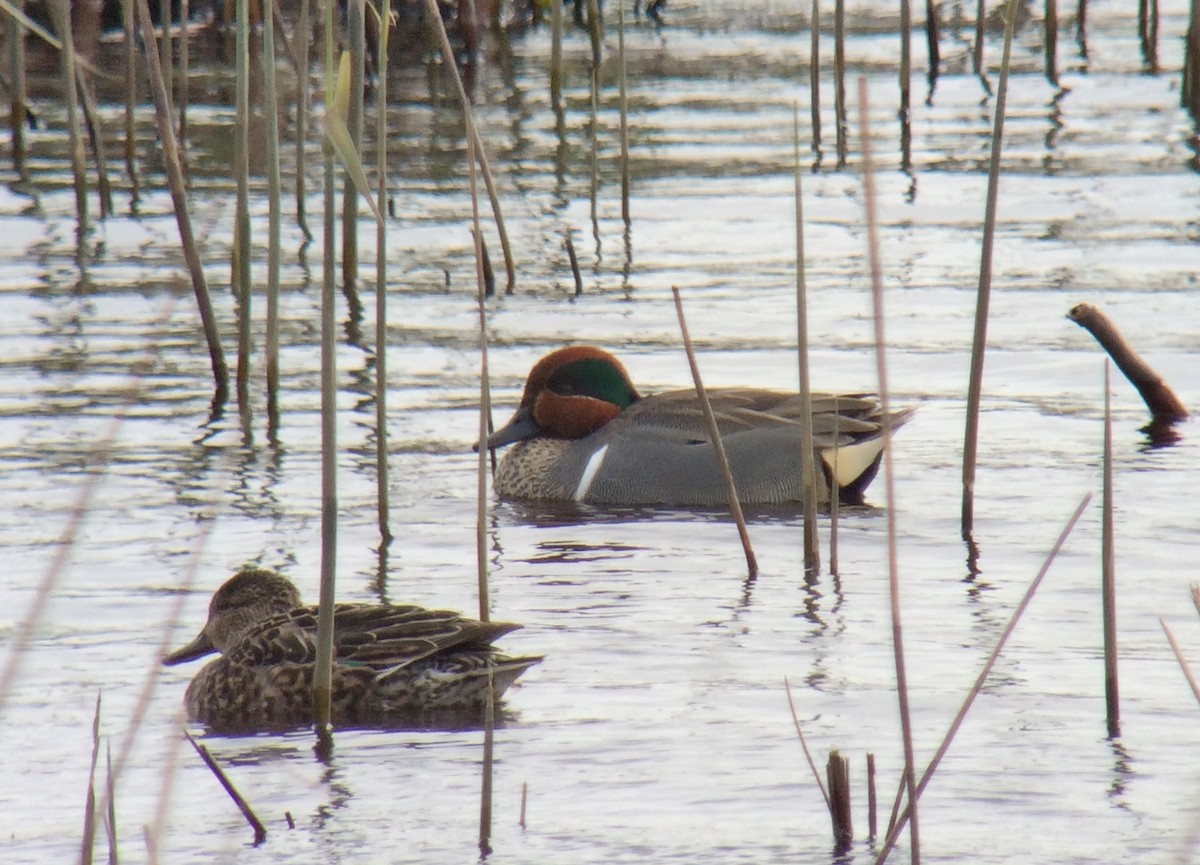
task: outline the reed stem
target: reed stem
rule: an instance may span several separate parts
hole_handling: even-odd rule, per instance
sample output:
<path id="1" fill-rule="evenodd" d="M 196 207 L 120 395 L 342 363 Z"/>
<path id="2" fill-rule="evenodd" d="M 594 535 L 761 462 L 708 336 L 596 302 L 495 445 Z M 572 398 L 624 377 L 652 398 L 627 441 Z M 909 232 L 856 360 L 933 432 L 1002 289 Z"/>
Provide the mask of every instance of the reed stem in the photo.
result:
<path id="1" fill-rule="evenodd" d="M 752 580 L 757 577 L 758 568 L 730 467 L 712 407 L 703 384 L 688 330 L 678 287 L 671 286 L 681 332 L 695 388 L 700 402 L 719 469 L 724 481 L 729 507 L 737 528 L 747 563 L 748 579 Z"/>
<path id="2" fill-rule="evenodd" d="M 20 21 L 14 16 L 7 16 L 7 34 L 9 66 L 12 89 L 10 104 L 10 124 L 11 144 L 14 170 L 21 180 L 27 180 L 26 153 L 27 149 L 25 133 L 25 128 L 28 121 L 25 49 L 25 31 Z M 18 10 L 23 12 L 26 0 L 16 0 L 15 4 Z"/>
<path id="3" fill-rule="evenodd" d="M 619 101 L 620 172 L 621 178 L 622 218 L 627 227 L 630 223 L 630 186 L 629 163 L 628 104 L 627 66 L 625 48 L 625 29 L 622 3 L 618 3 Z"/>
<path id="4" fill-rule="evenodd" d="M 278 117 L 279 109 L 277 93 L 274 16 L 266 13 L 263 17 L 263 33 L 264 113 L 266 121 L 266 149 L 268 206 L 268 257 L 266 298 L 267 308 L 266 335 L 266 369 L 269 439 L 277 441 L 280 414 L 279 397 L 280 380 L 279 361 L 279 301 L 281 258 L 281 183 Z"/>
<path id="5" fill-rule="evenodd" d="M 810 100 L 812 148 L 813 152 L 819 152 L 821 141 L 820 76 L 820 0 L 812 0 L 811 6 L 809 74 L 810 78 Z"/>
<path id="6" fill-rule="evenodd" d="M 804 756 L 819 790 L 823 797 L 827 809 L 832 815 L 833 807 L 829 793 L 816 766 L 800 724 L 793 699 L 789 681 L 785 675 L 784 681 L 785 690 L 791 715 Z"/>
<path id="7" fill-rule="evenodd" d="M 1104 370 L 1104 409 L 1102 509 L 1102 608 L 1104 643 L 1106 714 L 1107 730 L 1110 738 L 1118 736 L 1120 731 L 1116 612 L 1113 492 L 1110 367 L 1106 358 Z"/>
<path id="8" fill-rule="evenodd" d="M 67 112 L 67 122 L 77 217 L 80 236 L 88 229 L 88 188 L 86 176 L 86 161 L 80 129 L 80 109 L 76 79 L 76 54 L 71 23 L 71 10 L 69 0 L 49 0 L 48 4 L 61 44 L 62 83 Z"/>
<path id="9" fill-rule="evenodd" d="M 481 445 L 487 441 L 491 420 L 491 414 L 486 319 L 486 290 L 484 274 L 482 238 L 479 219 L 476 156 L 474 149 L 475 138 L 468 127 L 467 149 L 473 232 L 475 244 L 475 254 L 481 371 L 480 376 L 480 405 L 478 451 L 476 547 L 480 622 L 489 622 L 490 604 L 488 578 L 486 525 L 487 519 L 487 448 Z"/>
<path id="10" fill-rule="evenodd" d="M 986 344 L 992 274 L 992 264 L 1007 88 L 1015 20 L 1020 0 L 1007 0 L 1005 39 L 996 99 L 981 251 L 981 261 L 977 291 L 964 440 L 963 471 L 962 534 L 969 542 L 973 535 L 974 498 L 983 367 Z"/>
<path id="11" fill-rule="evenodd" d="M 874 317 L 875 349 L 880 398 L 882 454 L 885 477 L 889 587 L 894 655 L 900 716 L 905 759 L 904 774 L 905 783 L 910 795 L 910 822 L 911 860 L 916 865 L 920 860 L 920 839 L 916 808 L 914 754 L 901 617 L 896 539 L 896 513 L 891 443 L 890 401 L 887 373 L 882 269 L 879 248 L 875 185 L 870 133 L 868 93 L 866 79 L 860 76 L 858 83 L 863 180 Z"/>
<path id="12" fill-rule="evenodd" d="M 252 335 L 251 238 L 249 207 L 249 39 L 250 26 L 248 0 L 236 0 L 236 87 L 235 162 L 236 201 L 233 267 L 232 280 L 238 307 L 238 363 L 236 383 L 239 404 L 243 418 L 249 418 L 249 382 Z M 244 434 L 249 435 L 248 426 Z"/>
<path id="13" fill-rule="evenodd" d="M 390 479 L 387 416 L 388 373 L 387 360 L 388 348 L 387 317 L 387 221 L 379 218 L 376 222 L 376 282 L 375 289 L 376 311 L 375 345 L 377 501 L 378 521 L 382 541 L 385 546 L 393 537 L 390 527 Z M 377 202 L 379 213 L 386 213 L 388 190 L 387 176 L 388 108 L 387 90 L 388 60 L 391 20 L 391 0 L 381 0 L 377 61 L 376 107 L 376 166 L 378 187 Z"/>
<path id="14" fill-rule="evenodd" d="M 820 567 L 820 552 L 817 516 L 816 452 L 814 442 L 808 336 L 806 269 L 803 204 L 800 157 L 799 104 L 793 103 L 794 188 L 796 260 L 797 358 L 801 407 L 799 422 L 801 457 L 804 565 L 806 574 L 818 574 Z M 832 485 L 831 496 L 837 496 L 836 481 Z"/>
<path id="15" fill-rule="evenodd" d="M 349 0 L 346 5 L 346 38 L 350 60 L 350 94 L 346 124 L 355 153 L 361 153 L 364 123 L 363 116 L 365 53 L 365 17 L 364 0 Z M 347 292 L 356 292 L 358 276 L 358 190 L 350 172 L 346 171 L 343 177 L 342 204 L 342 289 Z"/>

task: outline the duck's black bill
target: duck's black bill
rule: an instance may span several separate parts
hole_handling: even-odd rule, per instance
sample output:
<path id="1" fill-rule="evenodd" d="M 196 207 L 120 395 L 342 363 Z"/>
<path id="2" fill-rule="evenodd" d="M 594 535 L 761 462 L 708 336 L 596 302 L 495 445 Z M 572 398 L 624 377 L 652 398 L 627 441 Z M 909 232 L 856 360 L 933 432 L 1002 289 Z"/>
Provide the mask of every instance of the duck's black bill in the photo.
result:
<path id="1" fill-rule="evenodd" d="M 184 663 L 214 652 L 216 648 L 205 633 L 201 632 L 195 639 L 186 645 L 172 652 L 163 658 L 162 663 L 168 666 Z"/>

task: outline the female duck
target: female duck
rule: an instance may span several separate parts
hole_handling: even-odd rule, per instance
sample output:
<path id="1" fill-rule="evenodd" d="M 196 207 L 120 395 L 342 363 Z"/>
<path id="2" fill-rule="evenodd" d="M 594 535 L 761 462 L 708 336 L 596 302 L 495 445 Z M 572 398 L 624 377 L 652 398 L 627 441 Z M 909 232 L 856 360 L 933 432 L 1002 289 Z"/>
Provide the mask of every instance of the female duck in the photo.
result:
<path id="1" fill-rule="evenodd" d="M 368 724 L 419 719 L 425 713 L 443 710 L 479 710 L 485 701 L 490 676 L 496 698 L 541 657 L 504 657 L 491 643 L 521 625 L 471 620 L 456 613 L 409 606 L 340 604 L 335 607 L 332 719 L 335 724 Z M 205 627 L 192 642 L 164 657 L 164 665 L 182 663 L 216 651 L 222 655 L 202 668 L 187 688 L 185 702 L 189 718 L 219 730 L 250 731 L 299 727 L 312 722 L 312 684 L 316 653 L 317 607 L 302 606 L 298 591 L 288 579 L 267 569 L 246 568 L 231 578 L 213 594 Z"/>
<path id="2" fill-rule="evenodd" d="M 510 421 L 486 440 L 490 449 L 514 443 L 496 470 L 496 493 L 505 498 L 571 501 L 616 505 L 713 506 L 726 503 L 725 489 L 697 395 L 691 388 L 644 397 L 638 393 L 621 363 L 609 353 L 592 346 L 575 346 L 554 351 L 535 364 L 527 380 L 520 405 Z M 707 391 L 740 498 L 743 504 L 799 502 L 803 496 L 799 419 L 802 406 L 798 395 L 754 388 L 720 388 Z M 865 394 L 813 394 L 811 400 L 816 464 L 824 470 L 817 472 L 818 501 L 828 503 L 831 489 L 837 489 L 841 501 L 858 504 L 877 471 L 882 452 L 882 426 L 885 419 L 876 400 Z M 893 430 L 904 423 L 913 410 L 905 409 L 886 418 Z"/>

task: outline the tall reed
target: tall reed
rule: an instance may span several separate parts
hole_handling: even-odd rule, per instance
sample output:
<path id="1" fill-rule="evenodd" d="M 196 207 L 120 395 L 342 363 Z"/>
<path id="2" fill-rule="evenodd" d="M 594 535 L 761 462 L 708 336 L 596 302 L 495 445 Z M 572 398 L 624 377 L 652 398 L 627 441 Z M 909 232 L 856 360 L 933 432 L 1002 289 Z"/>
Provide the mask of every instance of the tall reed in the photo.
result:
<path id="1" fill-rule="evenodd" d="M 296 44 L 296 131 L 295 173 L 294 181 L 296 217 L 297 223 L 305 238 L 311 240 L 312 236 L 307 220 L 306 153 L 310 99 L 310 42 L 312 17 L 309 0 L 300 0 L 298 9 L 297 24 L 293 29 L 293 38 Z"/>
<path id="2" fill-rule="evenodd" d="M 1104 643 L 1105 687 L 1107 732 L 1111 738 L 1120 734 L 1120 720 L 1116 612 L 1112 446 L 1112 434 L 1110 364 L 1106 358 L 1104 369 L 1104 427 L 1102 461 L 1102 608 Z"/>
<path id="3" fill-rule="evenodd" d="M 973 540 L 974 516 L 974 498 L 982 379 L 992 279 L 992 264 L 1007 88 L 1016 14 L 1021 0 L 1007 0 L 1005 39 L 995 106 L 981 251 L 981 260 L 977 292 L 967 403 L 963 461 L 962 536 L 969 541 Z"/>
<path id="4" fill-rule="evenodd" d="M 25 125 L 28 121 L 27 104 L 27 92 L 24 31 L 22 24 L 15 16 L 10 15 L 6 17 L 6 30 L 11 88 L 10 101 L 10 131 L 14 172 L 23 180 L 27 178 Z M 26 0 L 15 0 L 16 9 L 23 12 Z"/>
<path id="5" fill-rule="evenodd" d="M 863 184 L 872 293 L 876 360 L 881 410 L 882 457 L 885 480 L 889 588 L 894 656 L 905 762 L 903 774 L 910 801 L 910 833 L 912 862 L 917 863 L 920 858 L 920 839 L 916 808 L 915 765 L 899 592 L 899 582 L 896 540 L 896 513 L 891 445 L 890 399 L 887 372 L 882 268 L 879 249 L 874 173 L 870 132 L 867 83 L 865 77 L 859 77 L 858 87 Z"/>
<path id="6" fill-rule="evenodd" d="M 628 104 L 627 65 L 624 18 L 622 5 L 618 3 L 619 120 L 621 196 L 622 218 L 627 226 L 630 222 L 630 186 L 629 163 Z"/>
<path id="7" fill-rule="evenodd" d="M 268 248 L 266 301 L 267 307 L 265 362 L 266 367 L 267 393 L 268 436 L 270 441 L 277 442 L 280 411 L 279 400 L 279 301 L 281 258 L 281 180 L 278 120 L 279 108 L 276 81 L 276 54 L 274 30 L 274 16 L 268 13 L 263 16 L 262 26 L 263 54 L 264 112 L 266 123 L 266 172 L 268 203 Z"/>
<path id="8" fill-rule="evenodd" d="M 383 218 L 376 221 L 376 280 L 375 289 L 376 311 L 375 334 L 377 504 L 378 522 L 383 545 L 387 545 L 393 537 L 390 527 L 390 482 L 387 415 L 388 376 L 387 371 L 388 340 L 387 327 L 387 223 Z M 391 22 L 391 0 L 380 0 L 378 31 L 376 102 L 376 142 L 377 206 L 381 213 L 386 211 L 388 191 L 387 177 L 388 139 L 388 57 Z"/>
<path id="9" fill-rule="evenodd" d="M 321 370 L 322 510 L 321 514 L 322 544 L 318 622 L 318 642 L 313 685 L 314 722 L 321 745 L 327 747 L 331 717 L 331 691 L 333 616 L 336 591 L 337 509 L 337 441 L 336 430 L 337 386 L 335 305 L 336 301 L 335 271 L 336 231 L 334 151 L 330 138 L 327 134 L 322 140 L 324 184 L 323 189 L 323 257 L 321 303 Z M 324 104 L 327 113 L 335 110 L 334 41 L 334 0 L 321 0 L 323 28 L 322 53 L 324 72 Z"/>
<path id="10" fill-rule="evenodd" d="M 811 7 L 810 34 L 810 52 L 809 65 L 811 128 L 812 148 L 813 152 L 819 152 L 821 141 L 820 75 L 820 0 L 812 0 Z"/>
<path id="11" fill-rule="evenodd" d="M 135 34 L 137 13 L 135 7 L 135 0 L 121 0 L 122 16 L 124 32 L 124 72 L 125 94 L 124 127 L 125 136 L 124 145 L 124 154 L 126 169 L 132 189 L 132 197 L 136 200 L 139 195 L 139 179 L 136 161 L 136 122 L 135 107 L 139 102 L 138 91 L 137 53 Z"/>
<path id="12" fill-rule="evenodd" d="M 364 0 L 350 0 L 346 4 L 346 40 L 350 62 L 350 96 L 346 121 L 352 146 L 356 153 L 361 151 L 364 124 L 363 115 L 365 48 L 365 17 Z M 342 289 L 347 292 L 356 292 L 358 273 L 358 195 L 354 181 L 347 172 L 343 183 L 342 214 Z"/>
<path id="13" fill-rule="evenodd" d="M 804 239 L 804 222 L 800 156 L 799 104 L 793 103 L 794 191 L 796 262 L 796 323 L 799 390 L 801 405 L 799 420 L 801 460 L 804 565 L 806 574 L 816 574 L 820 568 L 820 551 L 817 516 L 817 490 L 810 376 L 807 310 L 806 261 Z M 837 496 L 836 481 L 831 492 L 832 496 Z"/>
<path id="14" fill-rule="evenodd" d="M 67 111 L 67 121 L 77 219 L 81 236 L 87 230 L 88 222 L 88 190 L 84 149 L 80 132 L 80 112 L 76 76 L 76 56 L 71 25 L 71 12 L 69 0 L 49 0 L 48 5 L 60 38 L 63 94 Z"/>
<path id="15" fill-rule="evenodd" d="M 236 384 L 239 406 L 244 421 L 249 417 L 249 382 L 252 328 L 251 241 L 249 206 L 249 37 L 251 26 L 248 0 L 236 0 L 236 73 L 234 171 L 236 187 L 236 203 L 232 282 L 238 308 L 238 361 Z M 243 430 L 246 437 L 250 434 L 248 422 Z"/>

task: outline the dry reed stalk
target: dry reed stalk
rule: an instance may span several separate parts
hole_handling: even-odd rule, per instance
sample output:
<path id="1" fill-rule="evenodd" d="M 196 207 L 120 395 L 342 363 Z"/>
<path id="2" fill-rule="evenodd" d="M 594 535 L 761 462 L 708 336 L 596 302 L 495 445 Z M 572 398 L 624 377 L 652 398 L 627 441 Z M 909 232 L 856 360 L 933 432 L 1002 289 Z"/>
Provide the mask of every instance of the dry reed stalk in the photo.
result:
<path id="1" fill-rule="evenodd" d="M 132 197 L 136 200 L 139 196 L 139 177 L 136 164 L 136 139 L 135 106 L 139 103 L 138 88 L 137 55 L 135 35 L 136 25 L 136 12 L 134 0 L 121 0 L 122 18 L 124 33 L 124 65 L 125 87 L 124 127 L 125 137 L 123 149 L 127 174 L 132 188 Z"/>
<path id="2" fill-rule="evenodd" d="M 900 0 L 899 27 L 901 44 L 900 49 L 899 77 L 900 105 L 899 115 L 903 125 L 907 127 L 910 117 L 911 65 L 911 42 L 912 34 L 911 11 L 911 0 Z"/>
<path id="3" fill-rule="evenodd" d="M 296 41 L 296 112 L 295 201 L 297 223 L 307 241 L 313 237 L 307 221 L 306 194 L 306 150 L 310 100 L 309 88 L 310 76 L 310 49 L 311 21 L 310 0 L 300 0 L 297 22 L 294 28 L 294 37 Z"/>
<path id="4" fill-rule="evenodd" d="M 106 777 L 105 794 L 108 802 L 108 806 L 104 814 L 104 822 L 109 848 L 109 865 L 115 865 L 119 862 L 115 806 L 115 781 L 111 753 L 111 743 L 106 740 Z"/>
<path id="5" fill-rule="evenodd" d="M 980 79 L 989 93 L 991 92 L 987 80 L 986 70 L 984 66 L 984 53 L 986 12 L 986 0 L 977 0 L 975 16 L 975 28 L 972 55 L 973 71 Z"/>
<path id="6" fill-rule="evenodd" d="M 99 733 L 101 704 L 101 693 L 98 691 L 95 707 L 92 728 L 92 750 L 87 787 L 85 797 L 85 811 L 82 834 L 80 857 L 80 865 L 91 865 L 93 860 L 96 823 L 95 775 L 98 762 L 100 739 Z"/>
<path id="7" fill-rule="evenodd" d="M 900 716 L 905 757 L 904 778 L 910 797 L 911 816 L 910 821 L 911 854 L 914 865 L 920 860 L 919 824 L 915 808 L 914 781 L 915 768 L 900 606 L 896 537 L 894 479 L 891 445 L 890 412 L 890 399 L 887 375 L 885 327 L 882 268 L 879 247 L 875 189 L 870 134 L 868 93 L 866 79 L 860 76 L 858 84 L 863 181 L 869 258 L 871 276 L 876 360 L 882 421 L 881 432 L 885 490 L 890 599 L 893 643 Z"/>
<path id="8" fill-rule="evenodd" d="M 276 57 L 274 15 L 263 15 L 262 29 L 263 53 L 264 112 L 266 124 L 266 171 L 268 202 L 268 229 L 265 357 L 267 392 L 268 438 L 273 443 L 277 443 L 280 417 L 279 394 L 279 301 L 281 258 L 281 185 L 277 90 L 275 66 Z"/>
<path id="9" fill-rule="evenodd" d="M 812 0 L 811 6 L 809 71 L 810 79 L 810 99 L 812 150 L 819 153 L 821 141 L 820 78 L 820 0 Z"/>
<path id="10" fill-rule="evenodd" d="M 816 783 L 823 797 L 827 808 L 832 816 L 833 808 L 829 793 L 822 779 L 809 749 L 798 718 L 788 680 L 786 675 L 784 679 L 785 690 L 792 719 L 806 760 Z"/>
<path id="11" fill-rule="evenodd" d="M 364 123 L 363 118 L 365 51 L 365 17 L 364 0 L 350 0 L 345 5 L 347 50 L 350 60 L 350 94 L 346 124 L 353 149 L 357 153 L 361 153 Z M 342 203 L 342 291 L 353 293 L 357 292 L 358 268 L 358 191 L 349 171 L 343 178 Z"/>
<path id="12" fill-rule="evenodd" d="M 830 502 L 829 563 L 830 573 L 836 576 L 839 572 L 838 545 L 838 533 L 840 510 L 840 495 L 835 491 L 831 490 Z M 835 397 L 833 408 L 833 438 L 836 443 L 840 438 L 839 407 L 837 399 Z M 838 449 L 834 448 L 832 472 L 835 478 L 839 476 L 839 462 Z"/>
<path id="13" fill-rule="evenodd" d="M 1116 613 L 1112 449 L 1112 429 L 1110 395 L 1110 368 L 1106 359 L 1104 382 L 1104 411 L 1102 506 L 1102 608 L 1103 623 L 1106 709 L 1107 732 L 1110 737 L 1118 737 L 1120 730 Z"/>
<path id="14" fill-rule="evenodd" d="M 817 574 L 820 568 L 820 553 L 817 514 L 817 495 L 808 336 L 806 270 L 800 153 L 799 111 L 797 103 L 793 103 L 794 204 L 795 208 L 797 344 L 799 391 L 802 406 L 799 419 L 803 498 L 803 534 L 804 566 L 806 574 Z M 834 488 L 831 496 L 836 498 L 837 492 Z"/>
<path id="15" fill-rule="evenodd" d="M 550 86 L 551 104 L 556 118 L 557 124 L 562 126 L 564 110 L 562 93 L 564 73 L 562 49 L 563 23 L 562 3 L 550 3 L 551 9 L 551 25 Z"/>
<path id="16" fill-rule="evenodd" d="M 523 782 L 521 789 L 520 807 L 518 824 L 521 829 L 526 829 L 526 817 L 527 797 L 528 789 L 527 782 Z"/>
<path id="17" fill-rule="evenodd" d="M 845 166 L 848 158 L 848 118 L 846 102 L 845 73 L 846 69 L 845 46 L 845 0 L 835 0 L 835 15 L 834 76 L 837 165 L 840 168 Z"/>
<path id="18" fill-rule="evenodd" d="M 32 604 L 19 618 L 15 637 L 10 640 L 8 658 L 0 674 L 0 718 L 26 651 L 44 613 L 45 608 L 66 565 L 84 518 L 90 510 L 96 489 L 109 459 L 108 455 L 124 417 L 123 411 L 112 419 L 96 444 L 96 451 L 103 456 L 103 461 L 82 482 L 64 528 L 53 548 L 54 554 L 36 590 Z"/>
<path id="19" fill-rule="evenodd" d="M 885 840 L 875 861 L 879 865 L 884 862 L 908 819 L 912 802 L 921 795 L 951 744 L 958 730 L 991 671 L 1003 648 L 1062 547 L 1092 498 L 1090 493 L 1085 495 L 1060 533 L 1038 572 L 1015 609 L 969 691 L 936 752 L 923 773 L 909 804 L 897 818 L 894 814 Z"/>
<path id="20" fill-rule="evenodd" d="M 1045 0 L 1044 7 L 1044 50 L 1045 74 L 1048 81 L 1054 86 L 1058 86 L 1057 46 L 1059 22 L 1058 15 L 1057 0 Z"/>
<path id="21" fill-rule="evenodd" d="M 48 6 L 62 45 L 61 53 L 63 94 L 67 111 L 67 121 L 77 217 L 81 233 L 86 230 L 88 222 L 88 192 L 84 149 L 80 132 L 80 111 L 76 79 L 76 59 L 71 24 L 71 13 L 69 0 L 48 0 Z"/>
<path id="22" fill-rule="evenodd" d="M 250 359 L 252 347 L 251 314 L 252 308 L 251 261 L 252 256 L 249 208 L 249 37 L 250 26 L 248 0 L 236 0 L 236 72 L 234 170 L 236 197 L 232 282 L 237 303 L 238 321 L 238 363 L 236 375 L 236 387 L 239 405 L 243 419 L 248 419 L 250 410 L 249 391 Z M 248 437 L 250 433 L 248 423 L 243 433 Z"/>
<path id="23" fill-rule="evenodd" d="M 387 220 L 376 221 L 376 274 L 375 297 L 376 302 L 375 351 L 377 502 L 378 521 L 383 548 L 394 538 L 390 528 L 390 481 L 387 412 L 388 377 L 387 372 Z M 377 205 L 380 212 L 386 209 L 388 192 L 387 177 L 388 138 L 387 115 L 388 102 L 387 95 L 388 57 L 391 21 L 391 0 L 382 0 L 378 23 L 379 32 L 377 56 L 376 111 Z"/>
<path id="24" fill-rule="evenodd" d="M 567 251 L 575 285 L 575 296 L 578 297 L 583 293 L 583 281 L 575 248 L 573 242 L 573 231 L 569 226 L 564 233 L 564 244 Z"/>
<path id="25" fill-rule="evenodd" d="M 225 773 L 217 763 L 205 745 L 198 743 L 190 733 L 185 730 L 184 736 L 214 775 L 238 808 L 254 832 L 254 845 L 258 846 L 266 839 L 266 829 L 249 804 L 236 788 Z"/>
<path id="26" fill-rule="evenodd" d="M 175 97 L 172 22 L 172 0 L 159 0 L 159 7 L 161 38 L 159 42 L 160 59 L 167 91 L 172 94 L 172 102 Z"/>
<path id="27" fill-rule="evenodd" d="M 1138 32 L 1146 71 L 1156 75 L 1159 71 L 1158 50 L 1158 23 L 1159 13 L 1157 0 L 1138 0 Z"/>
<path id="28" fill-rule="evenodd" d="M 215 385 L 214 406 L 218 406 L 226 400 L 228 389 L 228 373 L 215 316 L 213 311 L 202 264 L 193 231 L 187 204 L 187 192 L 171 115 L 171 103 L 154 46 L 154 30 L 148 0 L 137 0 L 139 21 L 145 50 L 147 69 L 155 104 L 159 141 L 181 241 L 182 249 L 190 276 L 208 346 Z"/>
<path id="29" fill-rule="evenodd" d="M 6 34 L 12 91 L 10 95 L 10 134 L 14 170 L 23 181 L 27 179 L 25 126 L 28 120 L 26 70 L 24 32 L 21 22 L 14 16 L 6 16 Z M 26 0 L 16 0 L 18 11 L 22 11 Z"/>
<path id="30" fill-rule="evenodd" d="M 1005 39 L 996 99 L 982 240 L 980 272 L 977 291 L 964 440 L 963 471 L 962 534 L 969 541 L 973 535 L 974 497 L 980 405 L 992 276 L 992 264 L 1000 167 L 1008 78 L 1011 59 L 1012 41 L 1016 15 L 1021 0 L 1007 0 Z"/>
<path id="31" fill-rule="evenodd" d="M 464 115 L 467 134 L 473 136 L 477 162 L 487 190 L 505 261 L 507 280 L 506 293 L 511 293 L 515 286 L 515 266 L 494 180 L 490 168 L 482 138 L 474 121 L 473 111 L 456 64 L 454 52 L 437 6 L 437 0 L 425 0 L 426 16 L 432 25 L 439 40 L 444 62 L 454 83 Z"/>
<path id="32" fill-rule="evenodd" d="M 487 520 L 487 449 L 485 445 L 492 425 L 490 397 L 486 312 L 482 240 L 479 219 L 476 155 L 474 151 L 475 137 L 468 128 L 467 149 L 470 196 L 472 212 L 472 228 L 474 237 L 479 324 L 480 364 L 480 402 L 477 488 L 476 537 L 477 571 L 480 621 L 489 622 L 490 603 L 488 581 L 486 524 Z"/>
<path id="33" fill-rule="evenodd" d="M 488 673 L 488 686 L 484 709 L 484 733 L 481 775 L 480 818 L 478 845 L 482 859 L 493 853 L 490 842 L 493 808 L 493 777 L 495 712 L 494 707 L 495 697 L 494 688 L 493 669 L 489 662 Z"/>
<path id="34" fill-rule="evenodd" d="M 683 342 L 694 384 L 702 409 L 719 468 L 724 481 L 729 507 L 737 528 L 746 559 L 749 579 L 756 579 L 758 568 L 728 460 L 711 405 L 702 381 L 684 315 L 680 293 L 677 286 L 671 286 Z"/>
<path id="35" fill-rule="evenodd" d="M 940 26 L 938 16 L 938 5 L 936 0 L 926 0 L 926 32 L 929 64 L 928 75 L 931 83 L 937 80 L 940 68 Z"/>
<path id="36" fill-rule="evenodd" d="M 853 839 L 849 770 L 849 760 L 834 749 L 830 754 L 827 764 L 827 773 L 831 806 L 831 816 L 833 827 L 835 856 L 843 855 L 850 849 Z"/>
<path id="37" fill-rule="evenodd" d="M 1152 416 L 1150 431 L 1153 437 L 1155 429 L 1167 434 L 1170 426 L 1189 417 L 1188 410 L 1167 383 L 1132 347 L 1125 339 L 1111 319 L 1100 309 L 1090 304 L 1082 303 L 1072 308 L 1067 317 L 1090 332 L 1106 351 L 1141 396 Z"/>
<path id="38" fill-rule="evenodd" d="M 78 89 L 89 139 L 96 162 L 97 186 L 101 220 L 111 216 L 113 209 L 113 200 L 108 171 L 107 146 L 101 116 L 95 98 L 94 90 L 88 73 L 81 65 L 77 65 L 75 70 Z"/>
<path id="39" fill-rule="evenodd" d="M 1193 583 L 1190 588 L 1193 603 L 1196 608 L 1198 613 L 1200 613 L 1200 584 Z"/>
<path id="40" fill-rule="evenodd" d="M 875 755 L 869 752 L 866 756 L 866 768 L 868 787 L 868 838 L 872 840 L 876 837 L 877 829 L 877 800 Z"/>
<path id="41" fill-rule="evenodd" d="M 1200 702 L 1200 684 L 1194 675 L 1175 638 L 1173 633 L 1164 619 L 1160 616 L 1159 621 L 1179 665 L 1196 699 Z M 1196 587 L 1193 585 L 1193 596 L 1196 592 Z"/>
<path id="42" fill-rule="evenodd" d="M 177 106 L 179 114 L 179 135 L 181 140 L 187 140 L 187 113 L 190 101 L 190 88 L 189 84 L 190 74 L 190 11 L 189 0 L 179 0 L 180 16 L 180 41 L 179 60 L 180 74 L 177 95 Z"/>
<path id="43" fill-rule="evenodd" d="M 618 52 L 619 74 L 619 125 L 622 216 L 624 223 L 628 226 L 631 220 L 630 213 L 629 140 L 628 129 L 628 100 L 627 69 L 625 47 L 625 30 L 623 12 L 623 4 L 618 3 Z"/>
<path id="44" fill-rule="evenodd" d="M 336 411 L 337 407 L 336 326 L 335 312 L 336 300 L 335 267 L 336 229 L 334 149 L 329 134 L 322 138 L 323 168 L 323 236 L 320 351 L 321 357 L 321 555 L 317 647 L 313 683 L 314 724 L 318 739 L 317 748 L 326 753 L 331 752 L 331 699 L 333 616 L 336 599 L 336 559 L 338 519 Z M 337 85 L 334 72 L 334 0 L 322 0 L 322 57 L 325 112 L 335 111 Z"/>

